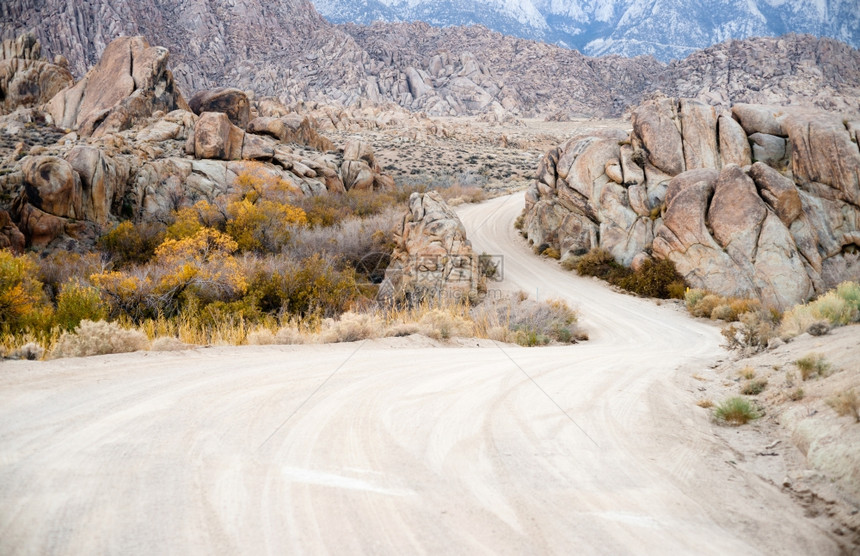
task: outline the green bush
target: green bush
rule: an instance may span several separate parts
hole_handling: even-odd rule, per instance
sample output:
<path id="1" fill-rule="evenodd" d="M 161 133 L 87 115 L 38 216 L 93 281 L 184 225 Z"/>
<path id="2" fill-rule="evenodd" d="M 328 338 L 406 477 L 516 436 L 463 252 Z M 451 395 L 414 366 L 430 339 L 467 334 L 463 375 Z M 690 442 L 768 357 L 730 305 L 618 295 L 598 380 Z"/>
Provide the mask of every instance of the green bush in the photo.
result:
<path id="1" fill-rule="evenodd" d="M 759 411 L 752 405 L 750 401 L 742 397 L 733 397 L 724 401 L 717 405 L 714 411 L 714 416 L 717 421 L 736 426 L 744 424 L 752 420 L 758 419 L 761 415 Z"/>
<path id="2" fill-rule="evenodd" d="M 101 298 L 98 289 L 92 286 L 82 284 L 75 280 L 70 280 L 63 285 L 58 296 L 55 317 L 55 323 L 64 330 L 70 331 L 76 328 L 82 320 L 100 321 L 106 317 L 106 307 Z"/>
<path id="3" fill-rule="evenodd" d="M 593 276 L 607 281 L 630 292 L 643 296 L 667 299 L 675 298 L 680 299 L 684 298 L 686 284 L 682 276 L 678 274 L 673 262 L 666 260 L 647 260 L 635 271 L 618 263 L 607 249 L 600 248 L 594 248 L 578 259 L 575 267 L 578 274 L 582 276 Z"/>
<path id="4" fill-rule="evenodd" d="M 674 298 L 681 299 L 686 286 L 683 278 L 677 272 L 673 263 L 667 260 L 654 261 L 649 259 L 644 262 L 639 269 L 617 279 L 617 285 L 624 289 L 643 296 L 665 299 Z"/>
<path id="5" fill-rule="evenodd" d="M 617 263 L 612 255 L 608 250 L 601 248 L 595 248 L 579 258 L 576 265 L 576 271 L 581 276 L 589 276 L 596 277 L 607 280 L 613 275 L 624 273 L 624 267 Z"/>

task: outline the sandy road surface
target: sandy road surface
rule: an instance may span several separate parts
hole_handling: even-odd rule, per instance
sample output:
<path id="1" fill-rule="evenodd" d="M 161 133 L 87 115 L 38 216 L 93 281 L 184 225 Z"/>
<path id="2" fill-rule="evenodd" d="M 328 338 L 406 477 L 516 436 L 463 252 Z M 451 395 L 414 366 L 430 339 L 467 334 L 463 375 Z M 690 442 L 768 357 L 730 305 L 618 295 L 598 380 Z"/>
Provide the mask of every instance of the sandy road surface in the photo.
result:
<path id="1" fill-rule="evenodd" d="M 701 369 L 721 355 L 718 332 L 675 311 L 611 292 L 591 280 L 579 279 L 534 256 L 515 239 L 511 224 L 522 203 L 520 195 L 461 209 L 477 250 L 505 254 L 505 286 L 566 298 L 581 308 L 593 340 L 577 346 L 534 349 L 512 347 L 430 348 L 415 339 L 321 346 L 198 349 L 179 353 L 145 353 L 39 363 L 4 363 L 0 369 L 0 554 L 186 554 L 241 553 L 502 554 L 831 553 L 836 547 L 780 491 L 756 478 L 743 475 L 727 462 L 737 457 L 714 437 L 705 412 L 693 405 L 693 395 L 678 386 L 680 373 Z M 523 373 L 527 373 L 568 413 L 570 419 Z"/>

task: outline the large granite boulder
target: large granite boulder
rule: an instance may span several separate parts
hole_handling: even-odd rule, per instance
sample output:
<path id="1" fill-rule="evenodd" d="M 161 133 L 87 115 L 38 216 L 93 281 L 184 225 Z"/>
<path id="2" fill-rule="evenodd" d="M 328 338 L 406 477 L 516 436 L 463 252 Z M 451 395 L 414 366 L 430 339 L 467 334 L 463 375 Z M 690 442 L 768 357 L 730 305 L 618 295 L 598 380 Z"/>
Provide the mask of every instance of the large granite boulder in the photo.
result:
<path id="1" fill-rule="evenodd" d="M 424 301 L 473 299 L 477 294 L 479 277 L 477 259 L 467 238 L 465 228 L 458 217 L 437 192 L 424 193 L 412 193 L 409 202 L 409 208 L 396 235 L 396 246 L 379 292 L 379 299 L 385 303 L 414 304 Z"/>
<path id="2" fill-rule="evenodd" d="M 77 130 L 80 135 L 100 136 L 113 131 L 128 129 L 135 123 L 150 116 L 157 111 L 169 112 L 178 108 L 189 109 L 175 84 L 171 73 L 167 68 L 169 53 L 164 47 L 153 47 L 142 37 L 118 37 L 106 47 L 99 62 L 77 83 L 54 96 L 47 107 L 57 126 Z"/>
<path id="3" fill-rule="evenodd" d="M 860 154 L 856 140 L 860 124 L 847 117 L 806 108 L 736 105 L 731 112 L 717 114 L 713 108 L 695 100 L 663 98 L 647 102 L 633 113 L 631 135 L 618 141 L 606 136 L 578 137 L 548 152 L 541 163 L 535 184 L 527 191 L 523 232 L 533 244 L 550 244 L 565 257 L 577 256 L 597 246 L 607 249 L 625 266 L 648 256 L 671 260 L 692 286 L 708 289 L 724 295 L 758 297 L 772 307 L 784 309 L 849 279 L 860 280 Z"/>
<path id="4" fill-rule="evenodd" d="M 202 90 L 195 93 L 188 102 L 190 109 L 199 116 L 206 112 L 219 112 L 227 115 L 231 123 L 243 129 L 247 127 L 250 120 L 250 105 L 247 95 L 239 89 L 222 87 L 208 90 Z"/>

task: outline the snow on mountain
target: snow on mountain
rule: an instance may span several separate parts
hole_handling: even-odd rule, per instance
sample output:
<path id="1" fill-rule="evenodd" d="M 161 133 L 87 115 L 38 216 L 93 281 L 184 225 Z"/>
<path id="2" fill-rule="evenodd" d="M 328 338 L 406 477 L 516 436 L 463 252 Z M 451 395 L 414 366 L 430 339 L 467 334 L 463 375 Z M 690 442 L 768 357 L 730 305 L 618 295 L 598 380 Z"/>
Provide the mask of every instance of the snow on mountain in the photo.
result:
<path id="1" fill-rule="evenodd" d="M 681 58 L 694 51 L 731 38 L 780 35 L 793 32 L 832 37 L 860 48 L 860 7 L 857 0 L 527 0 L 314 0 L 315 5 L 321 14 L 336 23 L 350 22 L 364 24 L 374 21 L 422 21 L 439 26 L 480 24 L 502 33 L 554 43 L 577 49 L 588 55 L 622 54 L 628 56 L 651 54 L 662 60 Z"/>

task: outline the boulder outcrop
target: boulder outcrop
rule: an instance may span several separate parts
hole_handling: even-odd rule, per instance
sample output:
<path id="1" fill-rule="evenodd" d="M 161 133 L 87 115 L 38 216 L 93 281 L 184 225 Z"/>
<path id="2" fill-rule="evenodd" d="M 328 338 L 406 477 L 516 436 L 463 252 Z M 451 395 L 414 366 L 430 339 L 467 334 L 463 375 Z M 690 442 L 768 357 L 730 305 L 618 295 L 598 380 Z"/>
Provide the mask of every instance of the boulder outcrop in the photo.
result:
<path id="1" fill-rule="evenodd" d="M 231 123 L 243 129 L 247 127 L 250 120 L 250 105 L 247 95 L 238 88 L 221 88 L 199 91 L 192 96 L 188 103 L 191 110 L 197 115 L 201 115 L 205 112 L 219 112 L 227 115 Z"/>
<path id="2" fill-rule="evenodd" d="M 597 246 L 607 249 L 625 266 L 646 255 L 670 260 L 691 285 L 725 295 L 758 297 L 773 308 L 788 308 L 845 280 L 860 278 L 860 156 L 853 132 L 860 124 L 840 116 L 811 108 L 735 105 L 731 112 L 717 113 L 714 108 L 696 100 L 660 98 L 648 102 L 633 113 L 630 137 L 595 136 L 575 138 L 547 153 L 538 170 L 538 179 L 527 192 L 523 231 L 531 243 L 552 245 L 565 257 L 576 257 Z"/>
<path id="3" fill-rule="evenodd" d="M 239 177 L 246 174 L 281 185 L 295 197 L 344 192 L 344 175 L 352 185 L 363 180 L 362 171 L 368 170 L 370 190 L 394 183 L 381 172 L 368 145 L 346 149 L 354 164 L 344 165 L 343 157 L 317 130 L 314 120 L 288 111 L 282 104 L 273 102 L 271 108 L 285 111 L 281 114 L 261 116 L 257 127 L 248 124 L 248 128 L 266 133 L 249 133 L 232 123 L 227 112 L 204 112 L 199 116 L 190 111 L 173 85 L 164 48 L 149 47 L 141 38 L 127 37 L 106 49 L 106 57 L 80 82 L 56 95 L 48 108 L 63 107 L 63 115 L 77 131 L 70 132 L 51 126 L 52 116 L 38 108 L 11 107 L 16 111 L 0 117 L 0 165 L 0 246 L 20 250 L 26 247 L 88 249 L 99 235 L 121 219 L 158 220 L 169 218 L 171 212 L 203 200 L 214 204 L 229 202 Z M 24 40 L 4 45 L 4 50 L 32 56 L 38 55 L 38 42 L 28 50 L 20 46 L 30 44 Z M 314 151 L 313 145 L 323 146 L 327 152 Z"/>
<path id="4" fill-rule="evenodd" d="M 25 33 L 16 39 L 4 40 L 0 49 L 0 114 L 8 113 L 18 107 L 33 107 L 48 101 L 59 92 L 73 83 L 73 78 L 66 66 L 48 62 L 41 58 L 41 46 L 32 33 Z M 61 56 L 57 61 L 61 64 L 66 63 Z"/>
<path id="5" fill-rule="evenodd" d="M 167 68 L 169 54 L 167 48 L 153 47 L 142 37 L 120 37 L 108 45 L 98 63 L 76 84 L 60 92 L 51 99 L 48 110 L 57 126 L 77 130 L 79 134 L 99 136 L 109 132 L 127 130 L 134 124 L 158 111 L 168 112 L 178 108 L 188 110 L 188 106 L 175 85 L 172 74 Z"/>
<path id="6" fill-rule="evenodd" d="M 479 275 L 477 258 L 466 236 L 465 228 L 458 217 L 436 191 L 423 194 L 413 192 L 409 201 L 409 208 L 395 237 L 396 246 L 379 291 L 380 302 L 413 305 L 423 301 L 458 300 L 477 296 Z"/>

